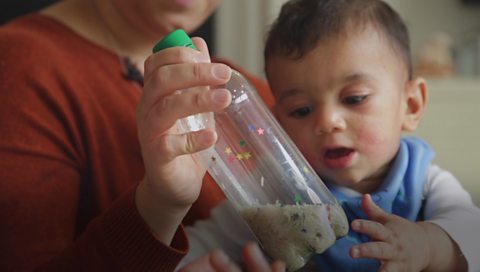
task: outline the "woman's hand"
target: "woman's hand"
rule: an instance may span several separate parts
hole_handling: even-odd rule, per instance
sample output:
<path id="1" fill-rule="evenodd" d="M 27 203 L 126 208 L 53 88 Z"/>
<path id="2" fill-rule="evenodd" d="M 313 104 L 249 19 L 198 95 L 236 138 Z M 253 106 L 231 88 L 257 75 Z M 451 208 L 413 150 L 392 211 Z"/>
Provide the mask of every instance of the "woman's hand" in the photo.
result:
<path id="1" fill-rule="evenodd" d="M 217 86 L 225 83 L 230 79 L 231 69 L 223 64 L 210 64 L 207 46 L 202 39 L 197 38 L 193 40 L 199 51 L 184 47 L 174 47 L 163 50 L 149 57 L 145 63 L 145 83 L 142 96 L 137 109 L 136 116 L 140 144 L 146 172 L 145 177 L 137 189 L 136 196 L 137 207 L 140 213 L 152 230 L 161 241 L 169 244 L 178 226 L 193 202 L 197 199 L 206 169 L 192 154 L 212 146 L 216 140 L 216 132 L 210 129 L 187 133 L 182 133 L 177 126 L 177 121 L 185 117 L 199 113 L 217 111 L 228 106 L 231 100 L 231 94 L 225 89 L 210 89 L 205 86 Z M 177 90 L 188 90 L 181 92 Z"/>
<path id="2" fill-rule="evenodd" d="M 199 258 L 181 269 L 179 272 L 191 272 L 195 271 L 216 272 L 238 272 L 243 271 L 235 263 L 231 261 L 225 253 L 217 250 Z M 243 258 L 246 271 L 253 272 L 280 272 L 285 271 L 285 264 L 280 261 L 276 261 L 270 265 L 269 263 L 261 251 L 256 243 L 251 242 L 246 244 L 243 249 Z"/>

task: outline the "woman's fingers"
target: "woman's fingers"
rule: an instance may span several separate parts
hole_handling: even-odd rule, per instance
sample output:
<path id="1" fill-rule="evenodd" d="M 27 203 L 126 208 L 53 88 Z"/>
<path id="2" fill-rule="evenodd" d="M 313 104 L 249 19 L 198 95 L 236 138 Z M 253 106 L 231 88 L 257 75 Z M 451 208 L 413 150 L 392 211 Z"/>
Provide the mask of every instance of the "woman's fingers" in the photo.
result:
<path id="1" fill-rule="evenodd" d="M 265 272 L 270 271 L 270 265 L 269 263 L 260 249 L 257 244 L 253 242 L 249 242 L 244 246 L 243 251 L 243 256 L 246 268 L 248 268 L 246 270 L 250 272 Z"/>
<path id="2" fill-rule="evenodd" d="M 178 90 L 182 90 L 200 86 L 216 86 L 224 84 L 229 80 L 231 73 L 231 68 L 224 64 L 214 63 L 179 63 L 160 67 L 152 71 L 146 71 L 145 82 L 144 89 L 141 102 L 143 107 L 147 110 L 160 99 L 173 93 Z"/>
<path id="3" fill-rule="evenodd" d="M 195 46 L 198 50 L 199 51 L 204 54 L 208 56 L 209 56 L 209 52 L 207 44 L 204 39 L 203 39 L 200 37 L 193 37 L 191 39 Z M 206 61 L 204 62 L 208 62 L 210 61 Z"/>
<path id="4" fill-rule="evenodd" d="M 226 254 L 219 250 L 216 250 L 195 260 L 182 268 L 179 272 L 195 272 L 199 271 L 206 272 L 241 272 L 240 268 L 233 262 L 230 259 Z"/>
<path id="5" fill-rule="evenodd" d="M 143 114 L 143 116 L 138 116 L 147 129 L 143 132 L 146 136 L 147 134 L 150 141 L 158 137 L 157 134 L 165 132 L 174 125 L 177 120 L 198 113 L 219 111 L 229 105 L 231 101 L 231 95 L 229 91 L 225 89 L 204 90 L 198 89 L 193 89 L 177 94 L 172 94 L 159 100 L 151 107 L 149 112 Z M 141 115 L 143 113 L 139 112 L 137 113 Z"/>
<path id="6" fill-rule="evenodd" d="M 156 148 L 152 148 L 152 152 L 159 152 L 163 155 L 159 157 L 157 163 L 161 164 L 165 164 L 171 161 L 177 157 L 181 155 L 192 154 L 205 149 L 211 146 L 215 143 L 217 139 L 217 135 L 215 131 L 207 129 L 203 130 L 177 135 L 175 134 L 164 134 L 158 138 L 156 143 L 157 147 Z"/>
<path id="7" fill-rule="evenodd" d="M 159 67 L 167 65 L 175 64 L 180 63 L 210 63 L 210 58 L 207 45 L 205 41 L 201 38 L 191 38 L 197 48 L 197 49 L 187 47 L 183 47 L 179 46 L 164 49 L 149 56 L 144 63 L 145 71 L 152 71 Z"/>
<path id="8" fill-rule="evenodd" d="M 216 250 L 195 260 L 181 269 L 179 272 L 203 271 L 208 272 L 241 272 L 240 268 L 223 252 L 219 250 Z M 243 247 L 243 255 L 245 266 L 245 271 L 250 272 L 285 272 L 285 265 L 282 261 L 277 261 L 270 265 L 268 261 L 256 243 L 250 242 Z"/>
<path id="9" fill-rule="evenodd" d="M 241 272 L 240 268 L 232 261 L 231 260 L 226 254 L 219 250 L 215 250 L 217 251 L 213 251 L 210 255 L 210 261 L 215 272 Z M 199 271 L 201 270 L 196 270 Z"/>
<path id="10" fill-rule="evenodd" d="M 273 272 L 285 272 L 286 270 L 286 266 L 284 262 L 282 261 L 275 261 L 271 266 L 272 269 L 270 270 Z"/>
<path id="11" fill-rule="evenodd" d="M 284 272 L 286 268 L 284 261 L 275 261 L 274 263 L 270 264 L 268 260 L 255 242 L 249 242 L 244 246 L 243 251 L 243 257 L 246 267 L 246 271 L 251 272 Z"/>

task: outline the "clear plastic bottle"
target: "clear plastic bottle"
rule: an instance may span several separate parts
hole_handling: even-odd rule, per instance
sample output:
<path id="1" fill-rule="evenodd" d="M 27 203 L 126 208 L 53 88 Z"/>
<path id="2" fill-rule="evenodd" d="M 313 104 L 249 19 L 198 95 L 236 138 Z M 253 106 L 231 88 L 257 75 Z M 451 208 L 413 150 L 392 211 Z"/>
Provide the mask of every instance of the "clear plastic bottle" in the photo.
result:
<path id="1" fill-rule="evenodd" d="M 304 266 L 312 254 L 322 252 L 334 243 L 336 239 L 347 234 L 348 224 L 344 211 L 275 119 L 254 88 L 239 72 L 232 71 L 231 80 L 223 87 L 231 91 L 232 101 L 227 108 L 219 112 L 198 114 L 180 120 L 180 125 L 184 132 L 193 131 L 215 126 L 218 136 L 218 140 L 214 147 L 195 154 L 208 167 L 208 171 L 255 234 L 265 251 L 274 259 L 281 259 L 286 262 L 288 270 L 293 271 Z M 173 46 L 183 46 L 194 47 L 187 34 L 182 30 L 176 30 L 168 35 L 154 47 L 154 52 Z"/>

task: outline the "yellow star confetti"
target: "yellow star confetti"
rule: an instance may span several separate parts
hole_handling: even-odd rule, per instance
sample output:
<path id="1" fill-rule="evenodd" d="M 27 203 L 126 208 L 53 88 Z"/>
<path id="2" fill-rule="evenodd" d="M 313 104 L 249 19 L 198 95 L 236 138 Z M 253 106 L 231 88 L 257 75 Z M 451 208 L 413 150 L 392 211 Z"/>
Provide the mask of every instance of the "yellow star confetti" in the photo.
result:
<path id="1" fill-rule="evenodd" d="M 251 158 L 251 153 L 249 152 L 245 152 L 244 154 L 243 152 L 243 157 L 244 159 L 248 159 Z"/>
<path id="2" fill-rule="evenodd" d="M 226 154 L 231 154 L 232 152 L 231 148 L 230 147 L 226 147 L 224 151 Z"/>
<path id="3" fill-rule="evenodd" d="M 240 154 L 240 153 L 236 155 L 236 157 L 238 160 L 242 160 L 243 158 L 243 154 Z"/>

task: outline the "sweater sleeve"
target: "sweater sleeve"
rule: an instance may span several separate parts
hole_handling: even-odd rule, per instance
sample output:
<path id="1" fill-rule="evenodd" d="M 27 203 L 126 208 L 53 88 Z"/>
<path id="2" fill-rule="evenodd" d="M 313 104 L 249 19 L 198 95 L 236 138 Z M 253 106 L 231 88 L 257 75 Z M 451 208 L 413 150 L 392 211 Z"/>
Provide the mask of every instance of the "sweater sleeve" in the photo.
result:
<path id="1" fill-rule="evenodd" d="M 430 168 L 425 186 L 425 190 L 424 195 L 426 195 L 425 210 L 425 220 L 434 223 L 441 227 L 458 245 L 468 264 L 468 271 L 475 272 L 480 270 L 480 235 L 478 235 L 478 230 L 480 226 L 480 209 L 474 205 L 470 196 L 452 174 L 439 168 L 433 164 Z"/>
<path id="2" fill-rule="evenodd" d="M 112 270 L 143 271 L 148 270 L 171 271 L 186 253 L 188 246 L 183 230 L 179 228 L 171 248 L 155 240 L 136 209 L 134 198 L 135 187 L 114 203 L 111 207 L 88 223 L 86 230 L 79 229 L 78 218 L 85 216 L 78 205 L 82 193 L 81 188 L 82 179 L 78 169 L 68 155 L 61 156 L 62 147 L 58 141 L 54 141 L 56 132 L 45 127 L 37 128 L 43 124 L 24 119 L 17 113 L 22 110 L 16 110 L 9 105 L 5 96 L 0 95 L 0 166 L 0 250 L 0 271 L 29 271 L 35 269 L 50 271 L 64 271 L 75 270 L 83 266 L 85 270 L 108 271 Z"/>
<path id="3" fill-rule="evenodd" d="M 113 204 L 107 212 L 91 221 L 85 232 L 69 246 L 46 263 L 36 269 L 40 271 L 163 271 L 173 271 L 187 251 L 188 245 L 183 227 L 178 228 L 171 246 L 167 246 L 155 239 L 135 208 L 134 195 L 135 190 L 131 190 Z"/>

